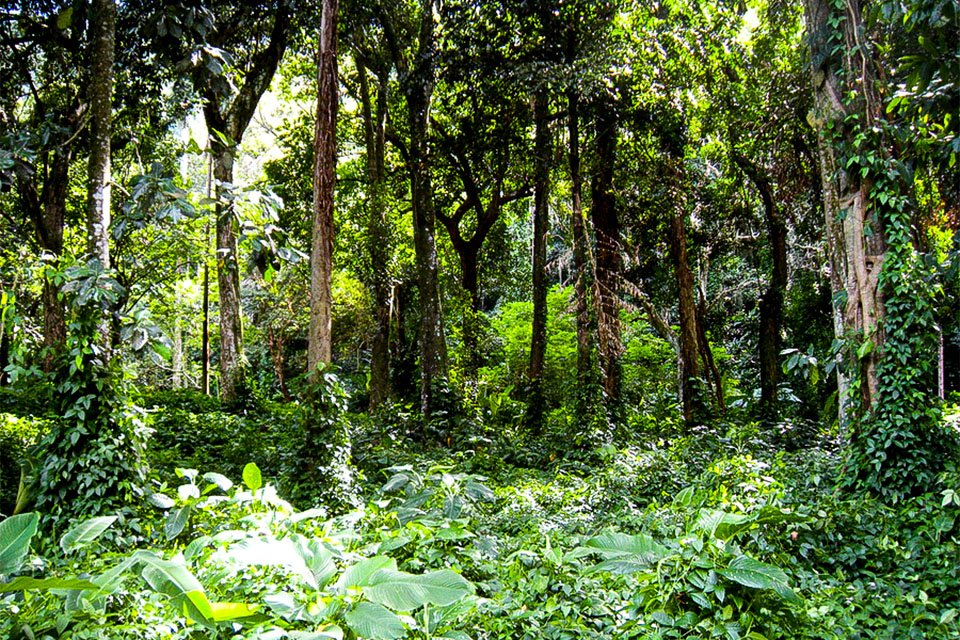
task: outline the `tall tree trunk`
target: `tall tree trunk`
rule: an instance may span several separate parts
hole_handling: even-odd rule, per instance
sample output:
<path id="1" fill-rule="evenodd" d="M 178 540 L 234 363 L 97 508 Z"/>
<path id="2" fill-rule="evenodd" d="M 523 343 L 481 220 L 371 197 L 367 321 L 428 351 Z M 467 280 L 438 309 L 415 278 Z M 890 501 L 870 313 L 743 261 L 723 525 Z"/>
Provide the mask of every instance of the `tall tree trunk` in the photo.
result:
<path id="1" fill-rule="evenodd" d="M 621 370 L 620 361 L 623 351 L 619 316 L 620 304 L 620 282 L 622 275 L 622 261 L 620 253 L 620 225 L 613 190 L 613 181 L 616 158 L 617 128 L 617 118 L 609 99 L 601 99 L 597 114 L 595 147 L 596 157 L 596 169 L 591 182 L 591 215 L 596 236 L 596 264 L 598 320 L 600 355 L 604 391 L 609 401 L 615 404 L 619 398 L 620 376 Z"/>
<path id="2" fill-rule="evenodd" d="M 333 239 L 333 217 L 337 158 L 336 143 L 336 129 L 338 98 L 337 53 L 337 22 L 338 0 L 324 0 L 322 10 L 318 64 L 318 95 L 315 137 L 315 157 L 313 177 L 314 201 L 314 214 L 312 231 L 310 317 L 308 356 L 308 370 L 312 376 L 319 363 L 330 364 L 332 356 L 332 301 L 331 290 Z"/>
<path id="3" fill-rule="evenodd" d="M 90 120 L 90 141 L 87 230 L 88 252 L 99 260 L 104 269 L 110 268 L 109 231 L 111 216 L 111 148 L 113 76 L 116 7 L 113 0 L 93 0 L 91 7 L 91 80 L 89 86 Z"/>
<path id="4" fill-rule="evenodd" d="M 37 185 L 37 168 L 21 163 L 15 165 L 19 196 L 22 205 L 33 223 L 38 244 L 50 267 L 56 269 L 63 251 L 66 202 L 69 184 L 68 175 L 72 154 L 69 145 L 62 143 L 46 154 L 48 159 L 41 194 Z M 44 350 L 43 369 L 48 372 L 52 371 L 56 356 L 66 340 L 65 310 L 59 296 L 59 288 L 50 277 L 44 275 L 42 296 L 44 327 L 43 332 Z M 77 110 L 71 120 L 79 119 L 79 111 Z"/>
<path id="5" fill-rule="evenodd" d="M 240 279 L 235 217 L 229 191 L 233 183 L 233 157 L 234 149 L 215 142 L 213 146 L 214 162 L 214 175 L 217 195 L 215 209 L 216 219 L 217 273 L 219 291 L 220 365 L 220 400 L 228 405 L 236 401 L 245 379 L 242 344 L 243 340 L 240 300 Z"/>
<path id="6" fill-rule="evenodd" d="M 788 276 L 787 253 L 787 228 L 774 196 L 773 188 L 765 175 L 751 160 L 736 152 L 733 157 L 736 163 L 756 187 L 763 203 L 765 220 L 769 237 L 772 265 L 768 287 L 759 300 L 759 340 L 758 344 L 760 387 L 759 413 L 762 421 L 768 424 L 776 422 L 779 414 L 778 389 L 781 371 L 779 357 L 782 347 L 781 331 L 783 320 L 783 308 Z"/>
<path id="7" fill-rule="evenodd" d="M 592 382 L 594 366 L 592 336 L 594 332 L 591 319 L 589 293 L 592 287 L 590 275 L 592 271 L 590 263 L 588 240 L 582 206 L 582 180 L 580 154 L 579 94 L 575 88 L 567 92 L 568 109 L 569 167 L 571 182 L 571 221 L 575 279 L 574 290 L 575 296 L 577 346 L 577 378 L 580 391 L 578 402 L 583 405 Z M 587 410 L 587 406 L 578 406 L 583 415 Z"/>
<path id="8" fill-rule="evenodd" d="M 226 136 L 226 140 L 211 134 L 211 152 L 213 159 L 213 174 L 216 184 L 216 233 L 221 344 L 220 365 L 220 399 L 226 405 L 234 404 L 245 385 L 246 374 L 242 346 L 242 317 L 240 303 L 240 280 L 235 215 L 230 192 L 233 187 L 233 169 L 234 155 L 263 94 L 269 86 L 286 48 L 290 25 L 290 5 L 279 1 L 274 17 L 270 37 L 266 47 L 255 54 L 236 94 L 229 103 L 214 89 L 204 71 L 194 76 L 194 87 L 202 93 L 205 101 L 203 110 L 207 130 Z"/>
<path id="9" fill-rule="evenodd" d="M 368 190 L 367 251 L 370 265 L 369 276 L 374 302 L 375 328 L 371 343 L 371 364 L 369 408 L 373 411 L 391 396 L 390 370 L 390 346 L 391 294 L 390 273 L 386 267 L 390 258 L 389 232 L 386 218 L 385 125 L 387 113 L 387 80 L 385 73 L 377 76 L 375 107 L 372 99 L 366 69 L 359 59 L 355 62 L 359 73 L 362 110 L 366 142 Z"/>
<path id="10" fill-rule="evenodd" d="M 402 84 L 407 103 L 410 137 L 409 154 L 416 268 L 421 310 L 420 337 L 420 382 L 421 412 L 428 418 L 432 411 L 434 386 L 445 381 L 447 374 L 447 357 L 439 295 L 435 233 L 435 215 L 431 165 L 428 148 L 429 114 L 435 80 L 435 46 L 433 0 L 421 0 L 421 10 L 417 54 L 412 67 L 404 76 Z"/>
<path id="11" fill-rule="evenodd" d="M 539 87 L 534 96 L 534 195 L 532 269 L 533 309 L 531 348 L 528 374 L 530 385 L 526 418 L 528 426 L 535 434 L 542 430 L 544 406 L 542 386 L 547 343 L 547 291 L 546 270 L 549 221 L 550 160 L 552 143 L 549 128 L 549 108 L 547 90 Z"/>
<path id="12" fill-rule="evenodd" d="M 88 191 L 87 236 L 88 253 L 97 258 L 103 269 L 110 269 L 109 231 L 111 219 L 111 146 L 114 49 L 115 41 L 116 6 L 113 0 L 94 0 L 91 5 L 91 73 L 88 94 L 90 106 L 90 152 L 88 166 Z M 111 313 L 106 310 L 99 323 L 99 336 L 97 341 L 108 358 L 111 342 Z"/>
<path id="13" fill-rule="evenodd" d="M 694 279 L 687 250 L 685 216 L 685 200 L 682 170 L 676 164 L 681 160 L 672 160 L 669 168 L 671 184 L 671 200 L 669 204 L 672 208 L 668 225 L 669 249 L 677 286 L 679 313 L 679 392 L 684 421 L 688 427 L 693 426 L 698 418 L 696 407 L 700 373 L 698 359 L 698 345 L 699 341 L 694 286 Z"/>
<path id="14" fill-rule="evenodd" d="M 847 0 L 840 15 L 828 0 L 803 0 L 811 55 L 814 105 L 809 119 L 817 133 L 823 191 L 826 235 L 834 300 L 845 299 L 845 305 L 836 307 L 834 319 L 835 337 L 845 339 L 851 331 L 861 335 L 861 340 L 873 342 L 873 350 L 861 350 L 858 361 L 860 383 L 859 414 L 866 415 L 872 411 L 878 392 L 877 365 L 884 343 L 882 324 L 884 304 L 879 278 L 886 249 L 885 235 L 881 220 L 871 212 L 869 196 L 872 185 L 868 179 L 847 172 L 839 157 L 836 135 L 849 137 L 845 122 L 848 115 L 855 112 L 867 127 L 879 117 L 880 103 L 875 84 L 876 77 L 868 46 L 858 0 Z M 838 367 L 841 423 L 853 417 L 845 406 L 849 381 Z M 849 78 L 856 88 L 848 92 L 843 78 Z M 841 54 L 837 54 L 839 38 L 843 44 Z M 853 97 L 847 104 L 843 96 Z"/>

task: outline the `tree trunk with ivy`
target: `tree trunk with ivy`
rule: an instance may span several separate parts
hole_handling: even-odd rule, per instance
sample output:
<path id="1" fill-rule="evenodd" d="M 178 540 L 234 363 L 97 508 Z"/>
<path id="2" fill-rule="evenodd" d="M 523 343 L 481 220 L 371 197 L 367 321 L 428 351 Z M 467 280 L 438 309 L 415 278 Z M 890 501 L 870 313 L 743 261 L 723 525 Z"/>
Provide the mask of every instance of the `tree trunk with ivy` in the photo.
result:
<path id="1" fill-rule="evenodd" d="M 915 241 L 916 205 L 909 161 L 899 156 L 901 148 L 891 143 L 890 123 L 885 119 L 870 27 L 862 16 L 859 0 L 847 0 L 839 7 L 825 0 L 804 0 L 812 65 L 814 108 L 809 117 L 817 133 L 823 185 L 825 223 L 834 297 L 836 338 L 846 343 L 844 358 L 847 378 L 840 380 L 841 396 L 850 385 L 846 406 L 840 412 L 841 423 L 850 427 L 852 462 L 847 479 L 868 490 L 895 499 L 929 487 L 947 457 L 956 451 L 956 438 L 939 425 L 935 383 L 937 336 L 935 309 L 939 289 L 934 272 L 921 255 Z"/>
<path id="2" fill-rule="evenodd" d="M 541 88 L 535 92 L 533 103 L 535 136 L 534 145 L 534 191 L 532 271 L 533 310 L 531 337 L 531 346 L 528 376 L 530 386 L 526 412 L 527 427 L 534 433 L 541 433 L 544 412 L 543 383 L 547 343 L 547 284 L 546 280 L 547 238 L 549 227 L 549 172 L 551 149 L 548 96 L 545 89 Z"/>
<path id="3" fill-rule="evenodd" d="M 853 418 L 847 396 L 851 374 L 859 380 L 859 397 L 854 410 L 858 416 L 870 414 L 878 394 L 877 365 L 884 343 L 882 323 L 884 312 L 883 294 L 879 282 L 886 246 L 882 219 L 871 201 L 872 178 L 849 170 L 846 147 L 858 147 L 862 142 L 856 131 L 877 121 L 880 108 L 874 68 L 867 43 L 860 41 L 866 34 L 858 0 L 848 0 L 842 12 L 827 0 L 805 0 L 808 39 L 811 53 L 814 106 L 809 118 L 817 134 L 821 174 L 823 181 L 823 204 L 831 283 L 835 301 L 834 320 L 835 335 L 838 340 L 855 339 L 858 344 L 851 363 L 856 371 L 841 371 L 839 380 L 841 421 Z"/>

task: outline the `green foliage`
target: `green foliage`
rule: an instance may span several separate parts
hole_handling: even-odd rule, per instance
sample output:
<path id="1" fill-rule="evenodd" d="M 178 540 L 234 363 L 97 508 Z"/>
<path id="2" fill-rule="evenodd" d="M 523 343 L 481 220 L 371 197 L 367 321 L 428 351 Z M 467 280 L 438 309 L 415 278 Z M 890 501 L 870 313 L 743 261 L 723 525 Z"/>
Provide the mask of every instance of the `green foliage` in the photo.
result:
<path id="1" fill-rule="evenodd" d="M 26 485 L 29 486 L 33 461 L 29 453 L 49 427 L 49 423 L 45 420 L 2 413 L 0 417 L 0 513 L 13 514 L 22 480 L 26 479 Z"/>
<path id="2" fill-rule="evenodd" d="M 63 550 L 87 552 L 82 561 L 88 578 L 80 580 L 53 575 L 40 579 L 18 579 L 1 586 L 0 592 L 27 591 L 21 602 L 0 595 L 0 606 L 8 615 L 0 618 L 0 632 L 26 628 L 33 634 L 70 632 L 73 638 L 94 636 L 107 620 L 114 637 L 190 638 L 199 630 L 205 637 L 296 638 L 308 632 L 314 637 L 398 638 L 418 629 L 438 637 L 469 608 L 473 585 L 451 569 L 416 574 L 399 570 L 395 560 L 385 555 L 366 555 L 350 529 L 350 520 L 322 522 L 319 511 L 295 512 L 270 486 L 260 484 L 258 468 L 250 464 L 244 472 L 245 489 L 216 474 L 204 474 L 202 483 L 197 472 L 184 472 L 187 481 L 177 492 L 179 500 L 195 508 L 196 526 L 176 549 L 142 548 L 123 553 L 93 554 L 88 549 L 114 521 L 106 518 L 85 522 L 65 534 L 59 543 Z M 0 521 L 0 554 L 8 547 L 15 569 L 21 565 L 37 523 L 36 514 Z M 50 558 L 46 566 L 66 575 L 79 567 L 67 557 Z M 165 504 L 157 492 L 151 502 Z M 423 617 L 409 615 L 423 609 Z"/>

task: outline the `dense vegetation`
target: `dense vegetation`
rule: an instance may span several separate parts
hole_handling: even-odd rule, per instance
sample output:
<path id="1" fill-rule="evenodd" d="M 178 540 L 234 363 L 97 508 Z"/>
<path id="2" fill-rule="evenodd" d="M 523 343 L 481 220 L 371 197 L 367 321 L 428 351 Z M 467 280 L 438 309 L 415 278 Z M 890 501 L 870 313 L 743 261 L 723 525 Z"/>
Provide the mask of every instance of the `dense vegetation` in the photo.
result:
<path id="1" fill-rule="evenodd" d="M 532 1 L 176 0 L 24 0 L 0 10 L 0 636 L 14 638 L 753 638 L 960 638 L 960 130 L 960 13 L 954 0 Z"/>

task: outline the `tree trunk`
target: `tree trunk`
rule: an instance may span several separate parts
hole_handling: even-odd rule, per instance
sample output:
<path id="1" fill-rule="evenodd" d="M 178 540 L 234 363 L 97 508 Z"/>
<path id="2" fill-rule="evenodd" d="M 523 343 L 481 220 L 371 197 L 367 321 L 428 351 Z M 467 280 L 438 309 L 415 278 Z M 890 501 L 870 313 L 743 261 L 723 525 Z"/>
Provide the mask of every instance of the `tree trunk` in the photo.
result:
<path id="1" fill-rule="evenodd" d="M 385 124 L 387 113 L 387 80 L 384 75 L 378 76 L 375 111 L 373 105 L 366 69 L 358 59 L 356 63 L 359 74 L 362 112 L 366 139 L 367 175 L 369 188 L 367 234 L 370 286 L 372 290 L 374 302 L 375 328 L 371 343 L 371 365 L 369 407 L 372 411 L 388 400 L 391 394 L 390 371 L 390 318 L 391 296 L 390 273 L 386 267 L 390 258 L 389 232 L 386 219 Z"/>
<path id="2" fill-rule="evenodd" d="M 809 118 L 818 135 L 818 147 L 823 190 L 826 235 L 834 300 L 846 300 L 843 305 L 836 305 L 834 319 L 835 337 L 842 341 L 855 332 L 863 343 L 872 342 L 873 349 L 860 349 L 856 364 L 859 368 L 860 392 L 858 415 L 867 415 L 872 411 L 878 393 L 877 362 L 883 350 L 884 337 L 882 327 L 884 304 L 879 278 L 886 248 L 882 222 L 872 213 L 869 200 L 870 182 L 846 171 L 839 157 L 836 135 L 848 137 L 845 122 L 848 114 L 856 112 L 868 127 L 878 116 L 880 103 L 876 91 L 874 70 L 864 38 L 864 26 L 857 0 L 848 0 L 841 16 L 835 16 L 832 3 L 825 0 L 803 0 L 811 55 L 814 105 Z M 841 424 L 852 418 L 846 405 L 849 380 L 840 367 L 838 371 Z M 844 85 L 844 76 L 856 82 L 856 89 L 848 93 Z M 844 41 L 838 55 L 835 29 Z M 849 95 L 853 97 L 846 105 L 842 96 Z M 836 27 L 830 24 L 841 18 Z"/>
<path id="3" fill-rule="evenodd" d="M 421 9 L 418 52 L 412 67 L 404 76 L 402 84 L 407 101 L 410 137 L 409 156 L 413 216 L 415 259 L 421 311 L 420 335 L 420 382 L 421 412 L 428 418 L 432 411 L 433 389 L 436 384 L 445 381 L 447 374 L 447 357 L 439 295 L 435 233 L 435 216 L 432 181 L 432 170 L 428 148 L 429 114 L 435 80 L 434 58 L 435 46 L 433 0 L 421 0 Z"/>
<path id="4" fill-rule="evenodd" d="M 677 285 L 679 313 L 679 358 L 678 364 L 680 400 L 685 423 L 688 427 L 693 426 L 698 418 L 696 408 L 700 374 L 698 359 L 698 336 L 693 273 L 690 267 L 686 238 L 685 221 L 685 196 L 683 192 L 683 179 L 680 167 L 672 166 L 669 170 L 672 183 L 670 204 L 673 208 L 669 221 L 669 248 Z M 681 162 L 674 159 L 672 163 Z"/>
<path id="5" fill-rule="evenodd" d="M 594 369 L 592 336 L 594 332 L 591 319 L 589 295 L 592 285 L 590 276 L 591 272 L 587 234 L 582 208 L 582 180 L 580 154 L 580 146 L 579 95 L 576 89 L 570 89 L 567 94 L 568 107 L 569 167 L 571 182 L 571 221 L 575 279 L 574 290 L 575 296 L 577 346 L 577 378 L 580 391 L 579 407 L 581 415 L 587 411 L 586 395 L 592 383 Z"/>
<path id="6" fill-rule="evenodd" d="M 332 301 L 331 290 L 333 239 L 333 217 L 337 158 L 336 143 L 336 132 L 338 97 L 337 52 L 337 22 L 338 0 L 324 0 L 321 21 L 318 63 L 318 97 L 315 136 L 315 157 L 313 178 L 314 200 L 314 213 L 312 235 L 311 268 L 310 321 L 308 355 L 308 371 L 312 376 L 319 363 L 330 364 L 332 356 Z"/>
<path id="7" fill-rule="evenodd" d="M 240 305 L 240 276 L 238 259 L 235 215 L 230 195 L 233 185 L 233 163 L 236 150 L 263 94 L 269 86 L 286 48 L 290 23 L 288 2 L 278 2 L 269 41 L 264 49 L 255 55 L 243 78 L 243 82 L 229 104 L 212 88 L 203 72 L 194 77 L 194 88 L 202 93 L 205 100 L 203 111 L 206 125 L 211 134 L 211 153 L 213 157 L 213 176 L 216 182 L 216 232 L 221 342 L 220 367 L 220 399 L 226 405 L 234 404 L 245 385 L 245 370 L 242 346 L 242 317 Z M 212 133 L 217 132 L 227 137 L 226 142 Z"/>
<path id="8" fill-rule="evenodd" d="M 608 400 L 615 404 L 619 398 L 620 376 L 621 370 L 620 361 L 623 351 L 619 316 L 620 306 L 620 280 L 622 276 L 622 260 L 620 254 L 620 227 L 613 189 L 613 181 L 616 158 L 617 120 L 612 104 L 607 100 L 602 100 L 598 106 L 595 146 L 596 150 L 596 169 L 591 182 L 591 215 L 596 236 L 596 275 L 600 358 L 604 391 Z"/>
<path id="9" fill-rule="evenodd" d="M 219 291 L 219 320 L 221 348 L 219 361 L 220 369 L 220 400 L 228 406 L 237 400 L 245 378 L 242 342 L 242 320 L 240 304 L 240 279 L 235 217 L 229 191 L 233 183 L 233 149 L 220 144 L 213 144 L 214 176 L 216 182 L 217 200 L 215 208 L 216 216 L 217 272 Z"/>
<path id="10" fill-rule="evenodd" d="M 547 342 L 547 291 L 546 270 L 549 223 L 550 160 L 552 143 L 549 128 L 549 112 L 548 95 L 543 87 L 535 92 L 533 108 L 535 133 L 534 150 L 534 202 L 533 225 L 532 269 L 533 310 L 531 348 L 528 374 L 530 385 L 526 417 L 528 428 L 535 433 L 541 433 L 544 408 L 542 381 L 544 371 Z"/>
<path id="11" fill-rule="evenodd" d="M 91 7 L 91 76 L 88 92 L 90 107 L 90 141 L 87 230 L 88 252 L 99 260 L 104 269 L 110 268 L 109 233 L 111 214 L 111 147 L 113 76 L 116 7 L 113 0 L 93 0 Z"/>
<path id="12" fill-rule="evenodd" d="M 57 269 L 64 243 L 64 231 L 68 186 L 68 174 L 72 156 L 69 145 L 57 145 L 53 151 L 48 152 L 47 170 L 41 195 L 36 182 L 37 169 L 20 164 L 15 167 L 21 204 L 33 223 L 39 247 L 46 257 L 48 268 Z M 45 273 L 42 294 L 44 326 L 43 332 L 44 346 L 43 368 L 47 373 L 54 369 L 56 355 L 66 341 L 66 329 L 65 310 L 59 296 L 59 287 Z"/>
<path id="13" fill-rule="evenodd" d="M 783 306 L 788 276 L 787 253 L 787 228 L 774 196 L 773 188 L 768 179 L 754 163 L 736 152 L 733 159 L 758 190 L 764 209 L 764 215 L 769 238 L 772 263 L 769 285 L 759 301 L 759 340 L 758 344 L 760 391 L 759 413 L 762 421 L 768 425 L 777 421 L 779 413 L 778 390 L 781 371 L 779 357 L 782 347 L 781 331 L 783 320 Z"/>
<path id="14" fill-rule="evenodd" d="M 110 269 L 109 231 L 111 220 L 111 146 L 114 49 L 115 39 L 116 6 L 113 0 L 94 0 L 91 5 L 91 73 L 88 94 L 90 106 L 90 149 L 88 172 L 87 251 L 99 261 L 103 269 Z M 111 312 L 105 309 L 99 323 L 97 342 L 104 351 L 104 363 L 108 357 L 111 345 Z"/>

